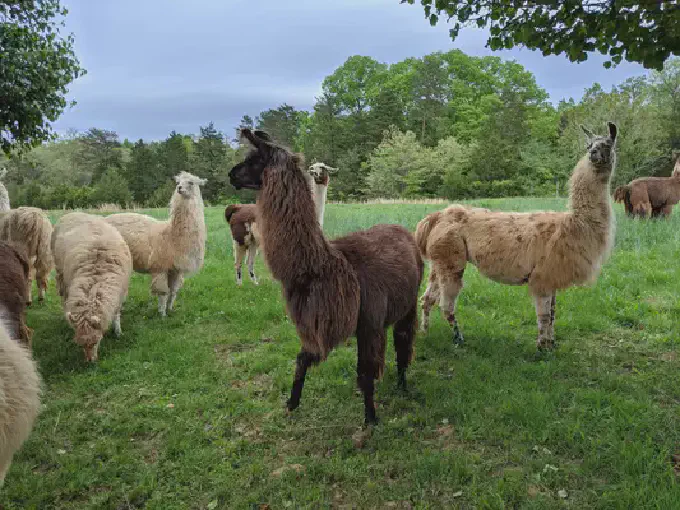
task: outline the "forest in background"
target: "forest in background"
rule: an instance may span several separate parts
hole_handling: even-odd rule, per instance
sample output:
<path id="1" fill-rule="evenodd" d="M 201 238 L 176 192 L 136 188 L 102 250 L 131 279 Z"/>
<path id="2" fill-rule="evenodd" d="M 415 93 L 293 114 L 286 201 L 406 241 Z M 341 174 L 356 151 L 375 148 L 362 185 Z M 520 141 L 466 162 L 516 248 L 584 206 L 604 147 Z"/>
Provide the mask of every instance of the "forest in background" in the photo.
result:
<path id="1" fill-rule="evenodd" d="M 579 123 L 601 132 L 607 119 L 616 122 L 620 131 L 615 185 L 642 175 L 669 175 L 672 149 L 680 149 L 680 58 L 668 59 L 663 70 L 629 79 L 606 92 L 597 82 L 587 89 L 579 102 L 571 100 L 552 104 L 532 73 L 519 64 L 496 57 L 472 57 L 454 49 L 388 65 L 366 56 L 352 56 L 323 81 L 322 92 L 312 111 L 302 111 L 285 104 L 241 119 L 241 126 L 266 130 L 278 141 L 305 155 L 307 162 L 322 161 L 340 169 L 329 187 L 329 200 L 358 200 L 374 198 L 464 198 L 565 195 L 568 176 L 584 148 Z M 154 207 L 166 206 L 174 188 L 173 176 L 184 170 L 208 179 L 203 196 L 209 204 L 254 200 L 253 192 L 235 190 L 229 185 L 228 171 L 243 155 L 233 126 L 223 133 L 210 121 L 195 134 L 171 132 L 165 141 L 121 140 L 117 133 L 99 127 L 68 135 L 1 162 L 7 171 L 3 179 L 14 206 L 31 205 L 47 209 L 95 207 L 100 204 L 136 205 Z"/>

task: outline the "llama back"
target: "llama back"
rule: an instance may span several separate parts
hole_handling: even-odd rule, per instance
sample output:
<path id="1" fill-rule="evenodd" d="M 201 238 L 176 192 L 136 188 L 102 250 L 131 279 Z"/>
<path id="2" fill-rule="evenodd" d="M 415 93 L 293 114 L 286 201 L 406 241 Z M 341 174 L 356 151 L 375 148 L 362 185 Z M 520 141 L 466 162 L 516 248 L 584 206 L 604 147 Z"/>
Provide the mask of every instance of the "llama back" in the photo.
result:
<path id="1" fill-rule="evenodd" d="M 133 259 L 134 270 L 138 272 L 149 272 L 151 269 L 151 259 L 153 248 L 153 238 L 159 235 L 159 233 L 166 224 L 148 216 L 135 213 L 122 213 L 108 216 L 105 221 L 116 228 L 127 244 Z"/>
<path id="2" fill-rule="evenodd" d="M 0 213 L 0 239 L 12 241 L 22 244 L 30 259 L 36 260 L 36 267 L 51 269 L 52 259 L 50 247 L 50 239 L 53 228 L 48 218 L 41 209 L 29 207 L 21 207 L 5 213 Z"/>
<path id="3" fill-rule="evenodd" d="M 132 259 L 128 247 L 120 233 L 111 225 L 101 218 L 81 213 L 72 213 L 65 216 L 55 230 L 54 243 L 55 261 L 65 289 L 64 307 L 68 319 L 70 313 L 76 320 L 82 316 L 99 316 L 104 332 L 108 327 L 127 294 L 130 275 L 132 271 Z"/>

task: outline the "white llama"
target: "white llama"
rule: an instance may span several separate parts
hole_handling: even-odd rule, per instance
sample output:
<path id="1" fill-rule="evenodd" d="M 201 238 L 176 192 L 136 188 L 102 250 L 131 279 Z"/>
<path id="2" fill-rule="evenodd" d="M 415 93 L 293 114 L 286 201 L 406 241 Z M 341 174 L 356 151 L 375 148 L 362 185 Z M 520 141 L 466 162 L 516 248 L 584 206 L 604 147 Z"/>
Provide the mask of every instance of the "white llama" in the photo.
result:
<path id="1" fill-rule="evenodd" d="M 172 311 L 177 293 L 181 287 L 185 276 L 196 272 L 202 268 L 204 260 L 206 233 L 203 201 L 200 189 L 207 181 L 186 172 L 182 172 L 175 177 L 177 185 L 170 204 L 170 217 L 168 221 L 160 221 L 145 215 L 133 213 L 114 214 L 105 219 L 117 228 L 129 246 L 133 259 L 133 265 L 135 272 L 152 274 L 151 292 L 158 296 L 158 307 L 160 315 L 165 316 L 168 310 Z"/>

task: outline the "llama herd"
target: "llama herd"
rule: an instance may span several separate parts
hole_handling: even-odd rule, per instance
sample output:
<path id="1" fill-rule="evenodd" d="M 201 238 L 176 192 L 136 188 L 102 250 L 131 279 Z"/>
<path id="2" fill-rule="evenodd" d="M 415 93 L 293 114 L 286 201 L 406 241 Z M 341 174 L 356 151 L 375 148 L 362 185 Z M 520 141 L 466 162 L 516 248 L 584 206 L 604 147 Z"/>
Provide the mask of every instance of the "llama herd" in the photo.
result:
<path id="1" fill-rule="evenodd" d="M 300 156 L 279 145 L 263 131 L 244 129 L 240 132 L 252 147 L 246 158 L 228 172 L 234 188 L 258 190 L 257 205 L 229 205 L 224 214 L 231 231 L 237 284 L 242 285 L 241 268 L 245 256 L 252 283 L 257 283 L 254 268 L 256 253 L 261 250 L 272 277 L 280 283 L 287 312 L 295 325 L 301 344 L 287 408 L 291 411 L 299 406 L 308 368 L 325 360 L 333 349 L 354 335 L 357 340 L 357 383 L 363 395 L 365 424 L 377 423 L 374 400 L 375 382 L 384 372 L 388 326 L 392 326 L 399 388 L 406 389 L 406 371 L 412 359 L 418 312 L 418 293 L 423 277 L 425 259 L 432 263 L 427 288 L 422 298 L 422 330 L 427 330 L 431 308 L 438 301 L 457 344 L 464 341 L 456 316 L 456 301 L 463 286 L 463 275 L 468 262 L 492 280 L 511 285 L 527 285 L 534 300 L 538 325 L 537 348 L 553 348 L 556 291 L 594 281 L 613 246 L 614 218 L 608 189 L 615 166 L 616 126 L 608 122 L 608 133 L 600 137 L 583 128 L 587 138 L 587 151 L 574 168 L 570 181 L 570 196 L 568 212 L 504 213 L 458 205 L 428 215 L 418 223 L 415 234 L 397 224 L 382 224 L 331 240 L 325 237 L 322 227 L 329 179 L 338 170 L 319 162 L 305 168 Z M 0 485 L 15 453 L 29 434 L 39 410 L 40 379 L 31 355 L 31 331 L 26 324 L 26 305 L 31 302 L 31 281 L 37 280 L 40 300 L 44 299 L 48 276 L 53 266 L 65 316 L 88 362 L 97 361 L 99 344 L 109 328 L 121 335 L 121 314 L 132 272 L 149 273 L 160 316 L 171 310 L 185 278 L 203 267 L 206 237 L 203 202 L 200 188 L 207 181 L 183 171 L 177 177 L 168 220 L 162 221 L 137 213 L 114 214 L 106 217 L 78 212 L 66 213 L 53 228 L 42 210 L 24 207 L 10 209 L 5 188 L 0 183 Z M 656 187 L 647 182 L 648 202 L 656 207 L 649 191 Z M 680 180 L 680 156 L 672 179 Z M 638 196 L 632 182 L 625 193 Z"/>

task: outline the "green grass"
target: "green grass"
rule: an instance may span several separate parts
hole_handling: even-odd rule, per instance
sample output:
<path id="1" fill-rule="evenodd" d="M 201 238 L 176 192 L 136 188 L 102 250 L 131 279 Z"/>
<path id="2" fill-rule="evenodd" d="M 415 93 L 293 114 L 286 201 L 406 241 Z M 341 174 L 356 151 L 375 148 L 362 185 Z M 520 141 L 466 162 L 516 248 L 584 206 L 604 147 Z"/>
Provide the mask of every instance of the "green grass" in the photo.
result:
<path id="1" fill-rule="evenodd" d="M 206 210 L 209 233 L 206 264 L 202 272 L 186 281 L 173 315 L 161 321 L 149 293 L 149 277 L 135 274 L 123 314 L 123 338 L 104 337 L 98 364 L 87 366 L 61 311 L 61 305 L 52 285 L 47 302 L 29 310 L 29 325 L 35 329 L 34 351 L 45 385 L 43 410 L 31 437 L 17 456 L 0 494 L 0 506 L 9 509 L 40 508 L 154 509 L 217 508 L 372 508 L 680 508 L 680 485 L 670 457 L 680 452 L 679 306 L 680 213 L 665 221 L 642 222 L 625 218 L 618 208 L 616 248 L 595 287 L 571 289 L 558 295 L 556 332 L 558 349 L 541 360 L 535 360 L 535 314 L 526 288 L 499 285 L 483 278 L 471 267 L 459 303 L 459 318 L 466 340 L 465 348 L 454 348 L 448 327 L 435 310 L 429 334 L 416 339 L 416 356 L 408 374 L 412 392 L 406 396 L 396 390 L 396 371 L 391 344 L 386 374 L 376 390 L 380 423 L 359 450 L 351 439 L 363 420 L 363 404 L 355 385 L 356 346 L 342 347 L 309 373 L 300 409 L 289 416 L 284 410 L 299 346 L 294 327 L 285 314 L 278 284 L 271 280 L 258 256 L 259 288 L 245 278 L 243 288 L 235 287 L 230 237 L 219 207 Z M 328 205 L 325 228 L 330 237 L 381 222 L 399 222 L 413 229 L 419 218 L 442 205 Z M 565 201 L 515 199 L 475 203 L 505 210 L 564 209 Z"/>

